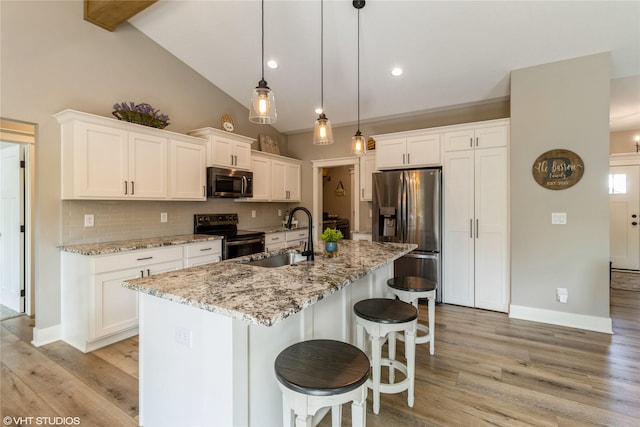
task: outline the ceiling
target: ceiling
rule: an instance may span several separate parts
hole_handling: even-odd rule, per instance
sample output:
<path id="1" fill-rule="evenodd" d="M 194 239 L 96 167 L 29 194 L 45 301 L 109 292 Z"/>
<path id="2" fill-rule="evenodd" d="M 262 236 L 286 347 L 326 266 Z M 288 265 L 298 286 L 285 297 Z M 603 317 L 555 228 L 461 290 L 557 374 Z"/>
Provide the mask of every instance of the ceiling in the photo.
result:
<path id="1" fill-rule="evenodd" d="M 508 97 L 511 70 L 603 52 L 611 51 L 611 131 L 640 129 L 640 1 L 567 2 L 517 1 L 415 1 L 369 0 L 361 11 L 360 74 L 361 122 L 410 115 L 426 111 Z M 233 98 L 248 107 L 252 90 L 261 78 L 261 7 L 259 1 L 160 0 L 128 21 Z M 265 79 L 275 94 L 278 120 L 274 127 L 285 134 L 311 129 L 317 116 L 314 111 L 320 104 L 320 1 L 287 1 L 265 0 L 265 60 L 276 59 L 280 65 L 275 71 L 265 67 Z M 333 126 L 357 123 L 357 11 L 349 0 L 327 0 L 324 4 L 324 109 Z M 406 71 L 402 77 L 391 77 L 390 69 L 399 65 Z"/>

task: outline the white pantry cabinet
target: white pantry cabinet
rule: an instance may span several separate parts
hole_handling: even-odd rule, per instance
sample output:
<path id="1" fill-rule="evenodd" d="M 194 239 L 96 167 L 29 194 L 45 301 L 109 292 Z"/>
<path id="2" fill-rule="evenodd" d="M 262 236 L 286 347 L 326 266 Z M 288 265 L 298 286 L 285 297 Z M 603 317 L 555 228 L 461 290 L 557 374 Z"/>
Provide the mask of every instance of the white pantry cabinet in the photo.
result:
<path id="1" fill-rule="evenodd" d="M 206 177 L 206 171 L 193 155 L 185 158 L 183 148 L 188 147 L 202 150 L 205 142 L 197 138 L 72 110 L 65 110 L 54 115 L 61 125 L 61 168 L 62 172 L 61 199 L 128 200 L 172 200 L 175 195 L 175 200 L 206 200 L 206 195 L 202 197 L 202 186 Z"/>
<path id="2" fill-rule="evenodd" d="M 198 129 L 189 132 L 189 135 L 207 139 L 207 166 L 212 166 L 232 169 L 251 170 L 251 147 L 255 139 L 209 127 Z"/>
<path id="3" fill-rule="evenodd" d="M 169 247 L 140 250 L 114 254 L 89 256 L 66 252 L 62 252 L 62 275 L 61 313 L 62 339 L 81 351 L 88 352 L 137 334 L 138 330 L 138 293 L 121 286 L 123 281 L 183 268 L 183 248 L 179 245 Z"/>
<path id="4" fill-rule="evenodd" d="M 251 167 L 253 174 L 253 197 L 246 199 L 238 199 L 238 201 L 259 202 L 295 202 L 300 201 L 301 175 L 301 161 L 286 157 L 258 151 L 253 151 L 251 158 Z"/>
<path id="5" fill-rule="evenodd" d="M 376 146 L 375 165 L 377 170 L 404 168 L 413 168 L 431 166 L 439 166 L 441 162 L 440 132 L 430 129 L 424 130 L 372 136 L 376 141 Z"/>
<path id="6" fill-rule="evenodd" d="M 360 161 L 360 201 L 372 201 L 372 176 L 376 168 L 376 156 L 375 152 L 367 152 L 365 155 L 361 156 Z"/>
<path id="7" fill-rule="evenodd" d="M 445 134 L 445 146 L 443 172 L 444 203 L 443 272 L 443 301 L 447 303 L 507 312 L 510 297 L 509 288 L 508 194 L 508 144 L 509 126 L 507 120 L 496 126 L 492 120 L 492 126 L 483 126 L 480 122 L 476 130 L 467 128 L 459 131 L 450 127 Z M 477 135 L 482 142 L 481 131 L 490 128 L 493 136 L 487 149 L 481 144 L 475 145 Z M 453 140 L 465 133 L 459 144 Z M 462 139 L 467 148 L 461 149 Z"/>

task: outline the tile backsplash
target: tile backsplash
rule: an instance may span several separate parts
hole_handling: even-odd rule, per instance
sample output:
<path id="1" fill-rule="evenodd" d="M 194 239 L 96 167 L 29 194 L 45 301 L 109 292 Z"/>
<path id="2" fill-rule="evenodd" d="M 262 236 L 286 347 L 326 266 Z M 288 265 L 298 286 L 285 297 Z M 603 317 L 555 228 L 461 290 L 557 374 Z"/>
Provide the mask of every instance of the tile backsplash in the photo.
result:
<path id="1" fill-rule="evenodd" d="M 96 243 L 141 238 L 186 234 L 193 233 L 193 215 L 197 213 L 239 213 L 239 228 L 244 229 L 276 225 L 281 223 L 283 217 L 278 215 L 279 208 L 282 213 L 299 204 L 275 203 L 257 203 L 237 202 L 231 199 L 210 199 L 204 202 L 124 201 L 90 201 L 64 200 L 62 206 L 61 245 Z M 84 227 L 84 218 L 86 214 L 94 214 L 94 227 Z M 167 213 L 167 223 L 161 222 L 161 213 Z M 256 217 L 252 219 L 252 211 L 256 212 Z"/>

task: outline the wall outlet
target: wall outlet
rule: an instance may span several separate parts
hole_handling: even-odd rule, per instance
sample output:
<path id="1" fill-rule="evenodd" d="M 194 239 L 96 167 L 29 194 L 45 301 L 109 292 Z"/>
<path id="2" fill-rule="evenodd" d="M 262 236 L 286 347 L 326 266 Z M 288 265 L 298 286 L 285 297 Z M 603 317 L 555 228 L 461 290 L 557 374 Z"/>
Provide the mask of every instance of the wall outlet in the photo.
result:
<path id="1" fill-rule="evenodd" d="M 277 216 L 280 217 L 282 216 L 282 211 L 283 210 L 279 209 L 277 211 Z"/>
<path id="2" fill-rule="evenodd" d="M 160 219 L 161 223 L 166 223 L 168 219 L 167 213 L 165 212 L 164 212 L 160 214 Z"/>
<path id="3" fill-rule="evenodd" d="M 568 301 L 568 289 L 566 288 L 557 288 L 556 292 L 556 296 L 557 300 L 561 303 L 567 303 Z"/>
<path id="4" fill-rule="evenodd" d="M 567 214 L 564 212 L 559 212 L 557 213 L 552 213 L 552 219 L 551 223 L 555 225 L 563 225 L 567 224 Z"/>
<path id="5" fill-rule="evenodd" d="M 251 216 L 252 218 L 256 218 L 256 210 L 251 210 Z"/>
<path id="6" fill-rule="evenodd" d="M 85 214 L 84 217 L 84 226 L 87 227 L 93 227 L 94 225 L 94 215 L 92 214 Z"/>
<path id="7" fill-rule="evenodd" d="M 192 331 L 188 329 L 181 327 L 177 326 L 175 329 L 175 342 L 190 348 L 192 347 Z"/>

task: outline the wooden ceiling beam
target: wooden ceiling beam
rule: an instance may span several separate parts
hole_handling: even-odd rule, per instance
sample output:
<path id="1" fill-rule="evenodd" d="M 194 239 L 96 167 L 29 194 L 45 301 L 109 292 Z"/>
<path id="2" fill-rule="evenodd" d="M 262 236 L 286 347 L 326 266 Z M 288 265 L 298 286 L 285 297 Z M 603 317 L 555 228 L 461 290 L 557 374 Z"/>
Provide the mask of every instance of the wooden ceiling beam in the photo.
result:
<path id="1" fill-rule="evenodd" d="M 84 0 L 84 19 L 109 31 L 113 31 L 121 24 L 159 0 Z"/>

